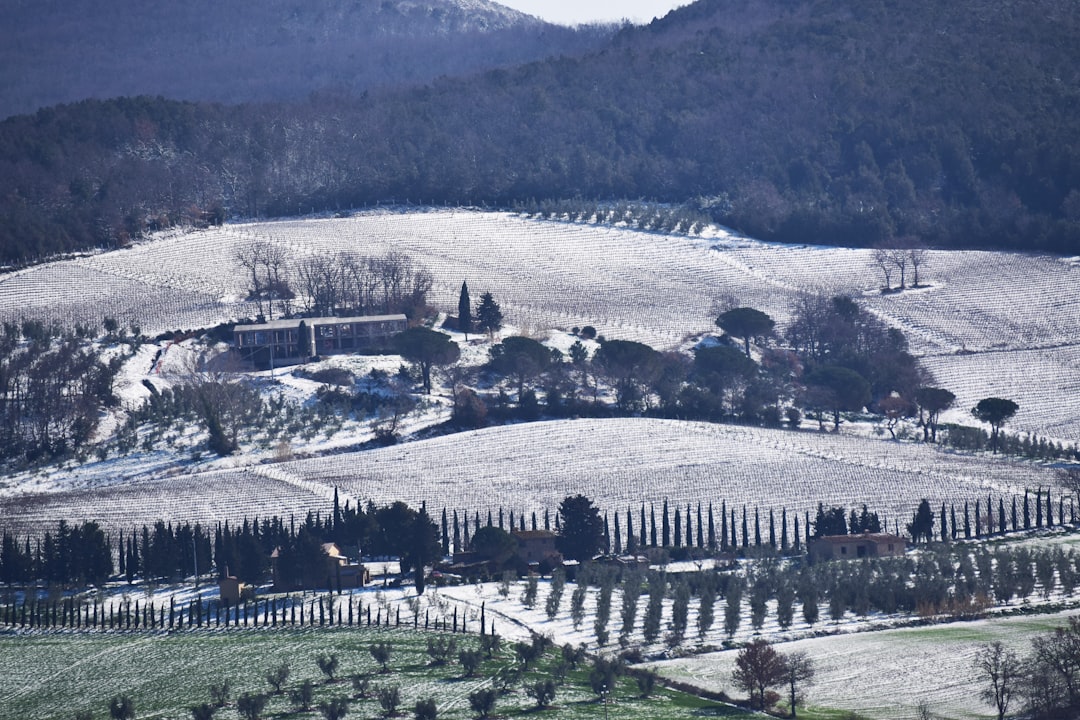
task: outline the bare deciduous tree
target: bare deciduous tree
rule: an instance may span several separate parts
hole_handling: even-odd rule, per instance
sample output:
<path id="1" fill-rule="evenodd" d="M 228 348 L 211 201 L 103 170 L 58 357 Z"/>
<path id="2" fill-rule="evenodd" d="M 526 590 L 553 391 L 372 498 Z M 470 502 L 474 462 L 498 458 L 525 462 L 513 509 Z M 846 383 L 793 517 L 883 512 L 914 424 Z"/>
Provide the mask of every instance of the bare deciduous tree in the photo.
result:
<path id="1" fill-rule="evenodd" d="M 1022 668 L 1018 656 L 999 641 L 995 641 L 978 650 L 973 664 L 987 684 L 980 690 L 980 697 L 997 710 L 999 720 L 1003 720 L 1013 697 L 1017 690 L 1018 681 L 1022 674 Z"/>

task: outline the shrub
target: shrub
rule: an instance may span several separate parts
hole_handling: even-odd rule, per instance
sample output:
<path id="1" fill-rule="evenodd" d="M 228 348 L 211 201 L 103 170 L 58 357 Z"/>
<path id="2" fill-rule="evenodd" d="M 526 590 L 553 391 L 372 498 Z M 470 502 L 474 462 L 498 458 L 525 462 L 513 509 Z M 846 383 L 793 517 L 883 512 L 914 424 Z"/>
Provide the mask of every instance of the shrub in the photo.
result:
<path id="1" fill-rule="evenodd" d="M 283 662 L 282 664 L 271 670 L 266 673 L 265 678 L 273 689 L 275 694 L 280 694 L 284 685 L 290 674 L 290 669 L 287 662 Z"/>
<path id="2" fill-rule="evenodd" d="M 416 702 L 414 709 L 414 713 L 416 720 L 436 720 L 437 716 L 437 707 L 436 702 L 432 699 L 423 699 Z"/>
<path id="3" fill-rule="evenodd" d="M 473 677 L 480 665 L 483 657 L 481 651 L 477 650 L 466 649 L 461 651 L 458 656 L 459 662 L 465 672 L 465 677 Z"/>
<path id="4" fill-rule="evenodd" d="M 327 655 L 321 654 L 316 658 L 316 662 L 320 670 L 327 678 L 327 682 L 332 682 L 339 664 L 338 657 L 334 654 Z"/>
<path id="5" fill-rule="evenodd" d="M 477 718 L 488 718 L 494 710 L 497 697 L 495 689 L 482 688 L 469 694 L 469 701 L 470 707 L 476 715 Z"/>
<path id="6" fill-rule="evenodd" d="M 348 699 L 343 697 L 337 697 L 324 702 L 319 702 L 319 711 L 326 720 L 340 720 L 346 716 L 348 712 Z"/>
<path id="7" fill-rule="evenodd" d="M 380 706 L 383 710 L 384 715 L 389 716 L 394 715 L 401 701 L 400 690 L 399 686 L 394 685 L 380 687 L 377 692 L 377 698 Z"/>

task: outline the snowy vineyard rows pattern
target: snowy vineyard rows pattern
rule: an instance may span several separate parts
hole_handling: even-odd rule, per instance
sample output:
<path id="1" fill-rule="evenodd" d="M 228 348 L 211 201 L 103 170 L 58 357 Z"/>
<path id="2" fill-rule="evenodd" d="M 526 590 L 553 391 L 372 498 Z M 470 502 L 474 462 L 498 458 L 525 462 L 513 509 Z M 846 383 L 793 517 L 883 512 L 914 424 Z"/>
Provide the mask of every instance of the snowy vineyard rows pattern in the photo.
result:
<path id="1" fill-rule="evenodd" d="M 715 331 L 716 303 L 727 297 L 769 313 L 784 327 L 795 299 L 803 292 L 846 293 L 861 297 L 871 311 L 906 333 L 916 354 L 927 356 L 941 383 L 966 379 L 955 406 L 965 412 L 974 402 L 1000 388 L 1002 376 L 1025 380 L 1005 387 L 1022 408 L 1014 428 L 1071 441 L 1080 434 L 1080 404 L 1075 401 L 1077 331 L 1080 327 L 1080 265 L 1045 256 L 979 252 L 930 252 L 920 280 L 928 287 L 881 295 L 883 280 L 872 264 L 872 251 L 768 244 L 732 236 L 712 227 L 699 238 L 530 219 L 508 213 L 443 210 L 406 213 L 374 212 L 344 219 L 313 219 L 233 225 L 188 233 L 171 233 L 125 250 L 39 266 L 0 278 L 0 320 L 15 321 L 31 315 L 67 324 L 78 322 L 97 327 L 106 315 L 150 334 L 206 326 L 257 314 L 253 303 L 242 302 L 245 286 L 233 258 L 237 249 L 256 238 L 281 246 L 293 260 L 347 249 L 374 256 L 390 251 L 406 252 L 430 269 L 436 281 L 429 299 L 440 309 L 453 311 L 463 278 L 476 290 L 492 291 L 515 326 L 534 331 L 592 325 L 607 337 L 643 341 L 663 350 L 682 345 L 687 337 Z M 1070 401 L 1047 408 L 1048 420 L 1044 424 L 1041 403 L 1057 394 Z"/>
<path id="2" fill-rule="evenodd" d="M 183 475 L 122 486 L 11 498 L 0 502 L 0 526 L 16 534 L 53 526 L 58 519 L 98 521 L 105 529 L 118 530 L 162 520 L 204 523 L 274 515 L 303 517 L 309 510 L 329 511 L 334 488 L 341 490 L 343 502 L 387 504 L 401 499 L 416 508 L 423 502 L 434 511 L 444 507 L 468 512 L 505 509 L 528 514 L 554 509 L 568 495 L 584 493 L 606 512 L 638 511 L 642 501 L 659 504 L 667 499 L 674 508 L 701 503 L 767 513 L 814 513 L 818 502 L 850 508 L 864 504 L 888 519 L 890 529 L 909 520 L 922 497 L 933 506 L 1002 497 L 1023 496 L 1024 490 L 1051 487 L 1054 472 L 1031 464 L 950 453 L 926 445 L 888 442 L 852 436 L 646 419 L 587 420 L 583 419 L 496 427 L 358 453 L 349 453 L 248 468 Z"/>

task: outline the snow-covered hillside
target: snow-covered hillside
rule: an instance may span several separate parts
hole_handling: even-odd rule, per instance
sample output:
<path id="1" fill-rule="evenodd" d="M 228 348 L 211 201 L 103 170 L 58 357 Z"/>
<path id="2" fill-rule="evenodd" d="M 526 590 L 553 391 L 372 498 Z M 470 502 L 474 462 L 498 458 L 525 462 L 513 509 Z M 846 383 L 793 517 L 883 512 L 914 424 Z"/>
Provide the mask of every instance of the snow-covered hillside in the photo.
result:
<path id="1" fill-rule="evenodd" d="M 644 419 L 587 420 L 583 419 L 495 427 L 379 449 L 256 466 L 110 484 L 109 465 L 72 471 L 79 491 L 30 494 L 11 495 L 0 503 L 0 526 L 20 531 L 54 522 L 56 518 L 95 519 L 106 526 L 119 528 L 164 518 L 205 522 L 277 514 L 304 514 L 310 508 L 330 509 L 334 488 L 340 488 L 343 501 L 387 503 L 398 500 L 464 512 L 504 509 L 519 514 L 552 510 L 569 494 L 584 493 L 608 512 L 632 510 L 636 528 L 641 504 L 669 502 L 671 507 L 712 503 L 718 515 L 721 502 L 738 511 L 760 509 L 765 534 L 771 508 L 779 534 L 782 510 L 813 513 L 818 502 L 846 506 L 866 503 L 901 531 L 921 498 L 928 498 L 936 508 L 941 502 L 962 504 L 1051 485 L 1052 471 L 1032 464 L 949 453 L 930 446 L 811 431 L 768 430 L 702 423 Z"/>
<path id="2" fill-rule="evenodd" d="M 956 419 L 972 422 L 966 411 L 982 397 L 999 394 L 1019 401 L 1020 409 L 1009 428 L 1072 443 L 1080 437 L 1080 265 L 1069 259 L 1011 253 L 971 252 L 930 252 L 920 275 L 925 288 L 884 295 L 870 250 L 779 245 L 734 236 L 719 228 L 708 228 L 702 237 L 670 236 L 627 229 L 527 219 L 513 214 L 456 209 L 401 213 L 380 211 L 339 219 L 308 219 L 233 225 L 197 232 L 164 234 L 130 249 L 44 265 L 0 278 L 0 321 L 38 317 L 60 322 L 98 325 L 106 315 L 149 334 L 204 326 L 257 313 L 254 307 L 241 300 L 246 290 L 233 258 L 238 246 L 258 237 L 284 247 L 293 258 L 348 249 L 376 255 L 390 250 L 406 251 L 428 266 L 436 278 L 431 300 L 443 309 L 453 311 L 461 281 L 467 279 L 474 292 L 493 291 L 508 317 L 526 332 L 591 325 L 610 338 L 639 340 L 660 348 L 674 348 L 692 337 L 714 331 L 718 304 L 732 300 L 767 311 L 784 328 L 794 300 L 802 293 L 852 294 L 887 322 L 902 329 L 939 383 L 958 394 Z"/>

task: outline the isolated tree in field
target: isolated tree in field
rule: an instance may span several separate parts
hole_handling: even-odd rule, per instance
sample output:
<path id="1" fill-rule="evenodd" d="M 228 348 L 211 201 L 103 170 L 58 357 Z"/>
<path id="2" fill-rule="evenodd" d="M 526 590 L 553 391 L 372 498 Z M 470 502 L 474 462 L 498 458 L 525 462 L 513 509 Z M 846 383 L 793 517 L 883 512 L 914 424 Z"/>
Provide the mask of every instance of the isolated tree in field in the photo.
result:
<path id="1" fill-rule="evenodd" d="M 314 695 L 314 683 L 309 679 L 305 679 L 301 684 L 294 689 L 290 691 L 290 699 L 293 705 L 296 710 L 305 712 L 310 710 Z"/>
<path id="2" fill-rule="evenodd" d="M 203 703 L 191 707 L 192 720 L 211 720 L 216 712 L 217 708 L 213 705 L 209 703 Z M 84 720 L 91 720 L 92 715 L 88 714 Z M 83 720 L 78 715 L 75 720 Z"/>
<path id="3" fill-rule="evenodd" d="M 556 542 L 559 550 L 566 559 L 584 561 L 591 560 L 603 544 L 603 522 L 598 510 L 588 498 L 580 494 L 566 497 L 560 504 L 559 513 L 561 520 L 559 536 Z"/>
<path id="4" fill-rule="evenodd" d="M 347 716 L 349 704 L 348 699 L 344 697 L 336 697 L 319 703 L 318 708 L 321 714 L 325 720 L 341 720 Z"/>
<path id="5" fill-rule="evenodd" d="M 1007 420 L 1011 419 L 1019 409 L 1019 405 L 1012 400 L 1001 398 L 992 397 L 980 400 L 971 412 L 978 420 L 990 424 L 992 429 L 991 438 L 992 451 L 996 454 L 998 447 L 1000 430 Z"/>
<path id="6" fill-rule="evenodd" d="M 504 319 L 503 314 L 499 305 L 490 292 L 483 293 L 475 315 L 475 322 L 476 330 L 487 334 L 490 340 L 494 333 L 502 328 Z"/>
<path id="7" fill-rule="evenodd" d="M 394 340 L 395 349 L 405 359 L 416 364 L 420 367 L 424 392 L 429 395 L 431 391 L 431 371 L 433 367 L 454 364 L 460 357 L 460 348 L 448 335 L 423 327 L 415 327 L 407 330 L 397 335 Z"/>
<path id="8" fill-rule="evenodd" d="M 473 330 L 473 321 L 471 301 L 466 281 L 463 281 L 459 296 L 458 307 L 458 330 L 465 334 L 466 342 L 468 339 L 468 334 Z"/>
<path id="9" fill-rule="evenodd" d="M 382 686 L 378 689 L 376 694 L 379 704 L 383 711 L 384 716 L 389 717 L 393 716 L 401 702 L 401 697 L 399 685 Z"/>
<path id="10" fill-rule="evenodd" d="M 951 407 L 955 399 L 955 395 L 946 389 L 931 387 L 921 387 L 916 390 L 915 401 L 919 408 L 920 424 L 923 428 L 924 441 L 936 442 L 936 437 L 939 417 L 941 412 Z"/>
<path id="11" fill-rule="evenodd" d="M 840 412 L 858 412 L 871 401 L 871 386 L 859 373 L 844 367 L 833 365 L 827 365 L 816 369 L 807 375 L 805 380 L 808 387 L 808 392 L 814 393 L 824 407 L 833 413 L 834 432 L 838 432 L 840 427 Z"/>
<path id="12" fill-rule="evenodd" d="M 109 706 L 110 717 L 114 720 L 132 720 L 135 716 L 135 710 L 133 700 L 127 695 L 114 696 L 110 701 Z"/>
<path id="13" fill-rule="evenodd" d="M 1014 652 L 1006 647 L 998 640 L 984 646 L 977 651 L 974 662 L 975 668 L 986 683 L 980 691 L 980 697 L 997 710 L 999 720 L 1004 719 L 1014 695 L 1018 692 L 1021 678 L 1024 671 L 1020 660 Z"/>
<path id="14" fill-rule="evenodd" d="M 237 699 L 237 711 L 241 718 L 245 720 L 258 720 L 261 716 L 267 704 L 267 696 L 260 694 L 246 693 Z"/>
<path id="15" fill-rule="evenodd" d="M 745 353 L 748 358 L 750 354 L 749 346 L 751 339 L 765 336 L 772 332 L 775 326 L 774 320 L 767 314 L 753 308 L 743 307 L 738 307 L 725 312 L 717 318 L 716 325 L 730 335 L 743 339 Z"/>
<path id="16" fill-rule="evenodd" d="M 927 250 L 915 241 L 906 249 L 908 261 L 913 271 L 912 287 L 916 288 L 920 287 L 920 270 L 925 267 L 929 259 Z"/>
<path id="17" fill-rule="evenodd" d="M 464 677 L 474 677 L 483 660 L 483 653 L 479 650 L 470 649 L 460 650 L 458 657 L 459 662 L 464 672 Z"/>
<path id="18" fill-rule="evenodd" d="M 785 665 L 782 657 L 766 640 L 758 638 L 747 645 L 737 654 L 735 662 L 736 667 L 732 674 L 732 680 L 737 687 L 750 693 L 750 704 L 752 708 L 765 710 L 765 690 L 785 681 Z"/>
<path id="19" fill-rule="evenodd" d="M 783 681 L 788 687 L 791 718 L 797 717 L 796 710 L 797 701 L 802 700 L 801 688 L 813 681 L 815 670 L 812 662 L 807 653 L 803 651 L 796 651 L 782 656 L 783 668 Z"/>
<path id="20" fill-rule="evenodd" d="M 369 651 L 372 657 L 380 666 L 380 672 L 385 673 L 389 672 L 389 664 L 392 652 L 392 645 L 387 641 L 372 643 L 369 647 Z"/>
<path id="21" fill-rule="evenodd" d="M 526 688 L 526 694 L 535 700 L 538 709 L 544 709 L 548 707 L 554 699 L 556 694 L 556 689 L 554 681 L 549 678 L 545 679 L 538 679 Z"/>
<path id="22" fill-rule="evenodd" d="M 496 705 L 497 693 L 494 689 L 488 688 L 482 688 L 469 694 L 468 698 L 470 707 L 477 718 L 488 718 L 494 710 Z"/>
<path id="23" fill-rule="evenodd" d="M 436 702 L 433 698 L 419 700 L 415 703 L 414 710 L 414 716 L 416 720 L 436 720 L 438 716 L 438 710 Z"/>
<path id="24" fill-rule="evenodd" d="M 328 683 L 333 682 L 339 663 L 338 658 L 336 654 L 324 654 L 320 653 L 316 658 L 316 664 L 326 678 Z"/>
<path id="25" fill-rule="evenodd" d="M 271 685 L 275 694 L 281 694 L 284 686 L 290 674 L 290 668 L 287 662 L 282 662 L 281 664 L 268 671 L 265 676 L 266 681 Z"/>

